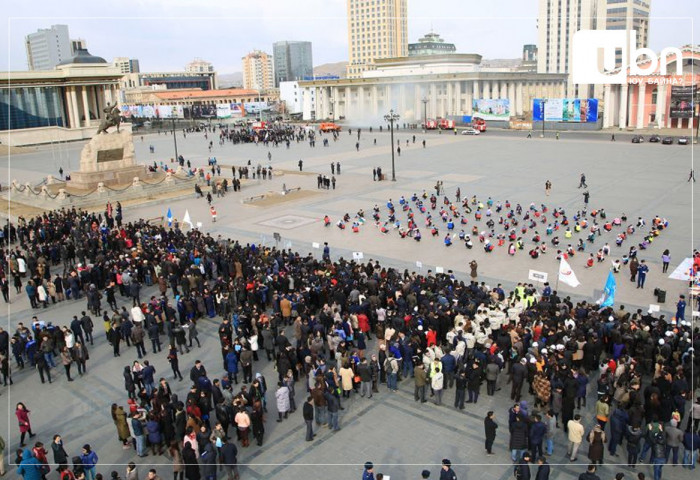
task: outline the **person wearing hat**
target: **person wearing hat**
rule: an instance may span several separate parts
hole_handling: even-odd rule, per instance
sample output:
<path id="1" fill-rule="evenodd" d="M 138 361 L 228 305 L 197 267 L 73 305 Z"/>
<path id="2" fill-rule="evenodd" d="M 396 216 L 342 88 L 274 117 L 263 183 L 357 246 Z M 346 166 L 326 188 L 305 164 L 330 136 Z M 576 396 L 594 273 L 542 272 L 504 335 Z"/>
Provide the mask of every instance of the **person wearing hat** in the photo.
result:
<path id="1" fill-rule="evenodd" d="M 442 459 L 442 465 L 439 480 L 457 480 L 456 474 L 451 467 L 451 461 L 448 459 Z"/>
<path id="2" fill-rule="evenodd" d="M 364 465 L 364 469 L 362 477 L 362 480 L 375 480 L 374 473 L 374 467 L 373 463 L 368 461 Z"/>

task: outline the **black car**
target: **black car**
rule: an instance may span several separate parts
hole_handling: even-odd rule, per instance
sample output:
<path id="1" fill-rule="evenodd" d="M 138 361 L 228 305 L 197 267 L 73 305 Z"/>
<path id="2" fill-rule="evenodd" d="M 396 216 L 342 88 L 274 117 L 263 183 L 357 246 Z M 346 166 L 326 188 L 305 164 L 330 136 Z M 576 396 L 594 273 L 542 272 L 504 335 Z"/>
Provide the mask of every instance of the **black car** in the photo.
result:
<path id="1" fill-rule="evenodd" d="M 649 139 L 649 142 L 652 143 L 656 143 L 660 142 L 661 139 L 660 136 L 656 135 L 652 135 Z"/>
<path id="2" fill-rule="evenodd" d="M 644 141 L 644 140 L 643 136 L 639 135 L 636 135 L 632 137 L 632 143 L 643 143 Z"/>
<path id="3" fill-rule="evenodd" d="M 662 144 L 666 145 L 670 145 L 673 144 L 674 139 L 672 138 L 674 137 L 664 137 L 662 141 Z"/>
<path id="4" fill-rule="evenodd" d="M 680 145 L 687 145 L 689 142 L 689 140 L 687 136 L 682 136 L 678 138 L 677 143 Z"/>

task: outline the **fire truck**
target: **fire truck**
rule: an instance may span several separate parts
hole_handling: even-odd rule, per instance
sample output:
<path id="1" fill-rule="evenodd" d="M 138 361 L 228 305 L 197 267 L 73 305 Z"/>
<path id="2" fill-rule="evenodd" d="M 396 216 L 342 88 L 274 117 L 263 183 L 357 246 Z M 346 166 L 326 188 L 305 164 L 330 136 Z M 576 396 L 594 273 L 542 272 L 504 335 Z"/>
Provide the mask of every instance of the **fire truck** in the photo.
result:
<path id="1" fill-rule="evenodd" d="M 427 130 L 433 130 L 438 128 L 438 125 L 436 120 L 426 120 L 424 124 L 424 128 Z"/>
<path id="2" fill-rule="evenodd" d="M 481 132 L 486 132 L 486 122 L 483 118 L 479 117 L 473 117 L 471 127 Z"/>
<path id="3" fill-rule="evenodd" d="M 330 122 L 324 122 L 326 123 L 321 123 L 319 129 L 323 132 L 340 132 L 342 128 L 338 125 L 334 123 Z"/>
<path id="4" fill-rule="evenodd" d="M 455 128 L 455 120 L 441 119 L 438 122 L 438 124 L 439 128 L 443 130 L 450 130 Z"/>

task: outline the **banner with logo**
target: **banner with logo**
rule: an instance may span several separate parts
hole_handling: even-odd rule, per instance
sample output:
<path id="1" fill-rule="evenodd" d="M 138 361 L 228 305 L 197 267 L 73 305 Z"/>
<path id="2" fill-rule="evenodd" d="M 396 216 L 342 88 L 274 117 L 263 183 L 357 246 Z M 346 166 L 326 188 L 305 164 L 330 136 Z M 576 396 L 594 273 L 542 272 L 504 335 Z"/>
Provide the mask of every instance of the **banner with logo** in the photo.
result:
<path id="1" fill-rule="evenodd" d="M 509 99 L 473 99 L 473 116 L 477 116 L 482 118 L 485 120 L 509 120 L 511 116 L 510 105 Z"/>

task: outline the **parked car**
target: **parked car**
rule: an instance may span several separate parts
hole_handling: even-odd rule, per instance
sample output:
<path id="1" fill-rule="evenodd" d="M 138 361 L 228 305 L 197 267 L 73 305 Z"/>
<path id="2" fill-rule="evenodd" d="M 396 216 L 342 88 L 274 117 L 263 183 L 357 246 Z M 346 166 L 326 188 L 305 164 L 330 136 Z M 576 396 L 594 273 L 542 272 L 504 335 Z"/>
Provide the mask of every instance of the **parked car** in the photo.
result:
<path id="1" fill-rule="evenodd" d="M 659 135 L 653 135 L 649 138 L 649 142 L 652 143 L 656 143 L 660 142 L 661 139 Z"/>
<path id="2" fill-rule="evenodd" d="M 669 145 L 673 144 L 673 137 L 664 137 L 662 141 L 662 144 L 667 145 Z"/>
<path id="3" fill-rule="evenodd" d="M 689 140 L 687 136 L 682 136 L 678 138 L 677 143 L 680 145 L 687 145 L 689 142 Z"/>
<path id="4" fill-rule="evenodd" d="M 639 135 L 635 135 L 632 139 L 632 143 L 643 143 L 644 141 L 644 140 L 643 136 Z"/>
<path id="5" fill-rule="evenodd" d="M 474 128 L 468 127 L 470 128 L 463 129 L 461 133 L 463 135 L 479 135 L 480 133 L 480 131 Z"/>

